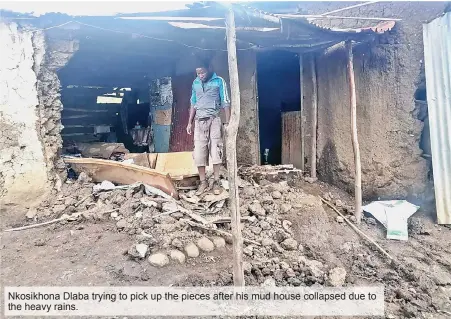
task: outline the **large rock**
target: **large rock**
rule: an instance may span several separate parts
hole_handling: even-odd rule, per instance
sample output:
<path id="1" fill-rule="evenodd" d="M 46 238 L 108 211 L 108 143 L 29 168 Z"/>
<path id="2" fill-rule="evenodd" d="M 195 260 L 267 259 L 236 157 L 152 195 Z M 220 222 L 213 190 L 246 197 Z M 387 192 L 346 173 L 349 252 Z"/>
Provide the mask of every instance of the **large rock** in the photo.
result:
<path id="1" fill-rule="evenodd" d="M 53 214 L 58 214 L 62 212 L 66 209 L 66 206 L 64 205 L 55 205 L 52 210 L 53 212 Z"/>
<path id="2" fill-rule="evenodd" d="M 144 244 L 134 244 L 129 248 L 128 253 L 131 257 L 138 258 L 145 258 L 146 255 L 148 250 L 148 245 Z"/>
<path id="3" fill-rule="evenodd" d="M 213 237 L 213 242 L 216 248 L 221 249 L 219 248 L 224 248 L 226 245 L 225 239 L 221 237 Z"/>
<path id="4" fill-rule="evenodd" d="M 122 229 L 127 227 L 127 221 L 124 219 L 119 220 L 116 224 L 116 226 L 118 229 Z"/>
<path id="5" fill-rule="evenodd" d="M 281 199 L 282 197 L 282 195 L 280 191 L 273 191 L 271 194 L 272 198 L 275 199 Z"/>
<path id="6" fill-rule="evenodd" d="M 344 285 L 346 278 L 347 273 L 345 269 L 341 267 L 337 267 L 330 270 L 328 275 L 327 282 L 330 285 L 334 287 L 340 287 Z"/>
<path id="7" fill-rule="evenodd" d="M 292 238 L 286 238 L 281 244 L 282 247 L 287 250 L 296 250 L 298 248 L 298 244 L 297 241 Z"/>
<path id="8" fill-rule="evenodd" d="M 29 219 L 33 219 L 35 218 L 37 214 L 37 210 L 34 208 L 30 208 L 27 213 L 26 216 Z"/>
<path id="9" fill-rule="evenodd" d="M 212 241 L 205 237 L 201 237 L 197 242 L 197 246 L 200 247 L 198 248 L 205 252 L 209 252 L 213 251 L 215 247 Z"/>
<path id="10" fill-rule="evenodd" d="M 250 205 L 249 206 L 249 211 L 256 215 L 261 216 L 265 216 L 266 214 L 265 210 L 261 205 L 259 201 L 255 201 Z"/>
<path id="11" fill-rule="evenodd" d="M 287 213 L 292 209 L 292 205 L 284 203 L 284 205 L 283 203 L 280 207 L 280 211 L 282 214 L 286 214 Z"/>
<path id="12" fill-rule="evenodd" d="M 149 256 L 148 260 L 151 265 L 157 267 L 163 267 L 169 264 L 169 259 L 167 255 L 163 253 L 156 253 Z"/>
<path id="13" fill-rule="evenodd" d="M 198 257 L 200 253 L 198 248 L 194 243 L 190 243 L 186 245 L 184 249 L 188 257 L 193 258 L 194 258 Z"/>
<path id="14" fill-rule="evenodd" d="M 170 252 L 170 256 L 171 260 L 173 260 L 181 264 L 185 263 L 186 258 L 184 254 L 181 251 L 177 250 L 171 250 Z"/>

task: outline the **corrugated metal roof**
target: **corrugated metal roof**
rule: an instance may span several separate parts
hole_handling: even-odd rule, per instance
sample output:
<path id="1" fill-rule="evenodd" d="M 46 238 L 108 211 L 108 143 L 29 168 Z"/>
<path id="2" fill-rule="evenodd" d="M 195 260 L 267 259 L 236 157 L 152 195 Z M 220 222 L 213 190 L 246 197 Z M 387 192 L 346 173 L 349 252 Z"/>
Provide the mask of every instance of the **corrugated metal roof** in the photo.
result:
<path id="1" fill-rule="evenodd" d="M 451 224 L 451 12 L 423 26 L 427 95 L 433 167 L 437 215 L 439 224 Z"/>

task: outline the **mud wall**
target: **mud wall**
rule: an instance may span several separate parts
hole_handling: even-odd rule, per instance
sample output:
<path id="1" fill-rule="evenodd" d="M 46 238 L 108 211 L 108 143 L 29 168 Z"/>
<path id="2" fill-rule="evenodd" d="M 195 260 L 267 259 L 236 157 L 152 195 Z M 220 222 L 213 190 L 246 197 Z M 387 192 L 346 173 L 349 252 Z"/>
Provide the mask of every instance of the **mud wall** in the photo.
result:
<path id="1" fill-rule="evenodd" d="M 423 67 L 422 23 L 435 17 L 443 11 L 445 3 L 410 3 L 412 2 L 372 4 L 358 9 L 346 11 L 347 16 L 375 16 L 399 18 L 403 19 L 389 34 L 381 37 L 374 43 L 357 46 L 354 50 L 354 64 L 356 81 L 358 126 L 363 178 L 363 190 L 365 198 L 392 198 L 412 195 L 416 197 L 422 196 L 428 187 L 428 169 L 426 160 L 421 157 L 422 151 L 419 146 L 423 126 L 423 122 L 418 119 L 418 110 L 415 106 L 414 95 L 420 80 Z M 354 172 L 354 164 L 351 140 L 348 83 L 346 72 L 346 56 L 344 48 L 339 48 L 331 53 L 325 53 L 316 57 L 317 80 L 318 84 L 318 172 L 321 179 L 353 192 Z M 307 119 L 309 124 L 311 104 L 311 73 L 307 69 L 304 73 L 304 102 L 307 112 Z M 309 13 L 316 14 L 347 6 L 342 3 L 310 6 L 307 2 L 305 6 Z M 362 24 L 332 20 L 322 24 L 323 26 L 346 27 L 362 27 Z M 310 148 L 308 144 L 306 155 L 310 156 Z"/>
<path id="2" fill-rule="evenodd" d="M 43 33 L 26 27 L 21 27 L 13 23 L 1 23 L 0 28 L 0 43 L 2 47 L 2 59 L 0 59 L 0 125 L 1 129 L 0 144 L 0 183 L 2 208 L 9 206 L 32 206 L 50 193 L 53 188 L 59 189 L 65 172 L 64 165 L 58 158 L 61 141 L 60 133 L 61 129 L 61 112 L 62 106 L 59 93 L 59 81 L 55 71 L 66 64 L 72 53 L 68 53 L 72 48 L 66 40 L 60 41 L 46 39 Z"/>
<path id="3" fill-rule="evenodd" d="M 44 151 L 41 145 L 40 138 L 36 125 L 38 121 L 38 105 L 39 105 L 36 74 L 33 69 L 38 58 L 35 52 L 35 47 L 41 45 L 40 50 L 44 50 L 43 44 L 35 43 L 36 36 L 32 32 L 21 29 L 14 23 L 10 24 L 0 23 L 0 44 L 2 48 L 0 64 L 0 190 L 2 208 L 9 204 L 31 203 L 46 195 L 50 189 L 50 184 Z"/>

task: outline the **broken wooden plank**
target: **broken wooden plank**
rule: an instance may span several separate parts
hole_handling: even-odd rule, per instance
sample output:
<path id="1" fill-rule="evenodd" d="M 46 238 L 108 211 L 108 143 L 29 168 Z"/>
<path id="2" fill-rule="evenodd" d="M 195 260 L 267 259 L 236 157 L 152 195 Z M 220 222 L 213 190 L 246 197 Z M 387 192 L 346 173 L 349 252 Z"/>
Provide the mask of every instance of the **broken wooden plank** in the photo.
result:
<path id="1" fill-rule="evenodd" d="M 301 132 L 302 123 L 301 125 L 301 111 L 295 111 L 293 112 L 288 112 L 282 113 L 282 164 L 293 164 L 297 168 L 302 168 L 303 159 L 302 155 Z"/>
<path id="2" fill-rule="evenodd" d="M 156 162 L 155 170 L 162 172 L 168 173 L 172 178 L 176 179 L 180 179 L 197 176 L 198 175 L 198 171 L 193 159 L 192 152 L 176 152 L 172 153 L 159 153 Z"/>
<path id="3" fill-rule="evenodd" d="M 177 199 L 178 199 L 178 192 L 170 176 L 162 173 L 155 170 L 131 164 L 127 164 L 119 162 L 99 159 L 87 158 L 65 158 L 64 161 L 70 164 L 76 173 L 84 172 L 96 182 L 100 182 L 107 180 L 117 184 L 129 185 L 139 182 L 152 186 Z"/>
<path id="4" fill-rule="evenodd" d="M 133 164 L 140 166 L 146 167 L 151 169 L 155 169 L 158 155 L 157 153 L 128 153 L 130 154 L 125 154 L 124 159 L 124 160 L 133 159 Z"/>

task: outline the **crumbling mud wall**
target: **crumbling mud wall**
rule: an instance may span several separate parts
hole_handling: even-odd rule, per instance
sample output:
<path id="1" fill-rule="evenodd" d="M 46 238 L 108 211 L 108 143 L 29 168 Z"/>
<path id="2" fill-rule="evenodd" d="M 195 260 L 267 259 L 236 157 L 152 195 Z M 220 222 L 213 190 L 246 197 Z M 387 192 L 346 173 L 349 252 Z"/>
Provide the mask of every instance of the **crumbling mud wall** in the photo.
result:
<path id="1" fill-rule="evenodd" d="M 2 209 L 11 205 L 24 206 L 32 206 L 50 193 L 53 188 L 59 189 L 61 185 L 61 179 L 64 175 L 65 169 L 59 158 L 59 151 L 61 147 L 61 114 L 62 106 L 59 93 L 60 86 L 56 71 L 67 63 L 77 47 L 72 42 L 64 40 L 48 41 L 42 32 L 28 28 L 23 28 L 13 23 L 1 23 L 0 28 L 0 43 L 2 47 L 2 59 L 0 59 L 0 126 L 1 130 L 0 141 L 0 186 Z"/>
<path id="2" fill-rule="evenodd" d="M 66 172 L 65 165 L 60 156 L 60 151 L 62 147 L 62 143 L 61 132 L 63 128 L 61 121 L 61 112 L 63 108 L 60 92 L 60 82 L 57 75 L 57 71 L 66 65 L 69 60 L 78 49 L 79 45 L 77 40 L 72 39 L 70 33 L 65 33 L 63 36 L 53 37 L 50 33 L 45 36 L 41 33 L 35 33 L 34 39 L 35 55 L 35 59 L 34 70 L 37 75 L 37 90 L 39 103 L 37 112 L 38 116 L 37 128 L 42 146 L 45 159 L 47 166 L 47 175 L 52 185 L 59 191 L 62 182 L 66 177 Z"/>
<path id="3" fill-rule="evenodd" d="M 428 168 L 426 160 L 421 157 L 420 140 L 424 123 L 418 119 L 418 109 L 415 105 L 415 92 L 419 84 L 423 66 L 422 23 L 434 18 L 444 10 L 444 3 L 418 3 L 406 2 L 373 4 L 345 12 L 349 16 L 371 16 L 401 18 L 394 30 L 379 38 L 375 43 L 360 45 L 354 48 L 354 64 L 356 81 L 358 126 L 363 178 L 363 190 L 365 198 L 389 198 L 410 196 L 421 197 L 429 186 L 427 178 Z M 351 136 L 348 80 L 346 74 L 346 53 L 343 47 L 334 51 L 317 56 L 318 108 L 318 172 L 321 179 L 353 192 L 354 174 L 354 163 Z M 328 4 L 323 7 L 304 5 L 310 13 L 321 13 L 347 6 L 342 3 Z M 362 27 L 362 23 L 332 20 L 322 23 L 324 27 Z M 310 109 L 309 92 L 306 88 L 304 95 L 307 114 Z M 305 82 L 311 82 L 311 77 L 304 73 Z"/>
<path id="4" fill-rule="evenodd" d="M 37 78 L 33 68 L 35 64 L 35 47 L 40 45 L 34 42 L 34 37 L 32 32 L 21 29 L 15 23 L 9 24 L 0 23 L 0 44 L 2 48 L 0 63 L 0 190 L 2 209 L 6 208 L 6 204 L 20 204 L 25 203 L 29 204 L 48 194 L 51 185 L 47 172 L 46 160 L 36 125 L 38 121 L 37 107 L 38 103 Z"/>

